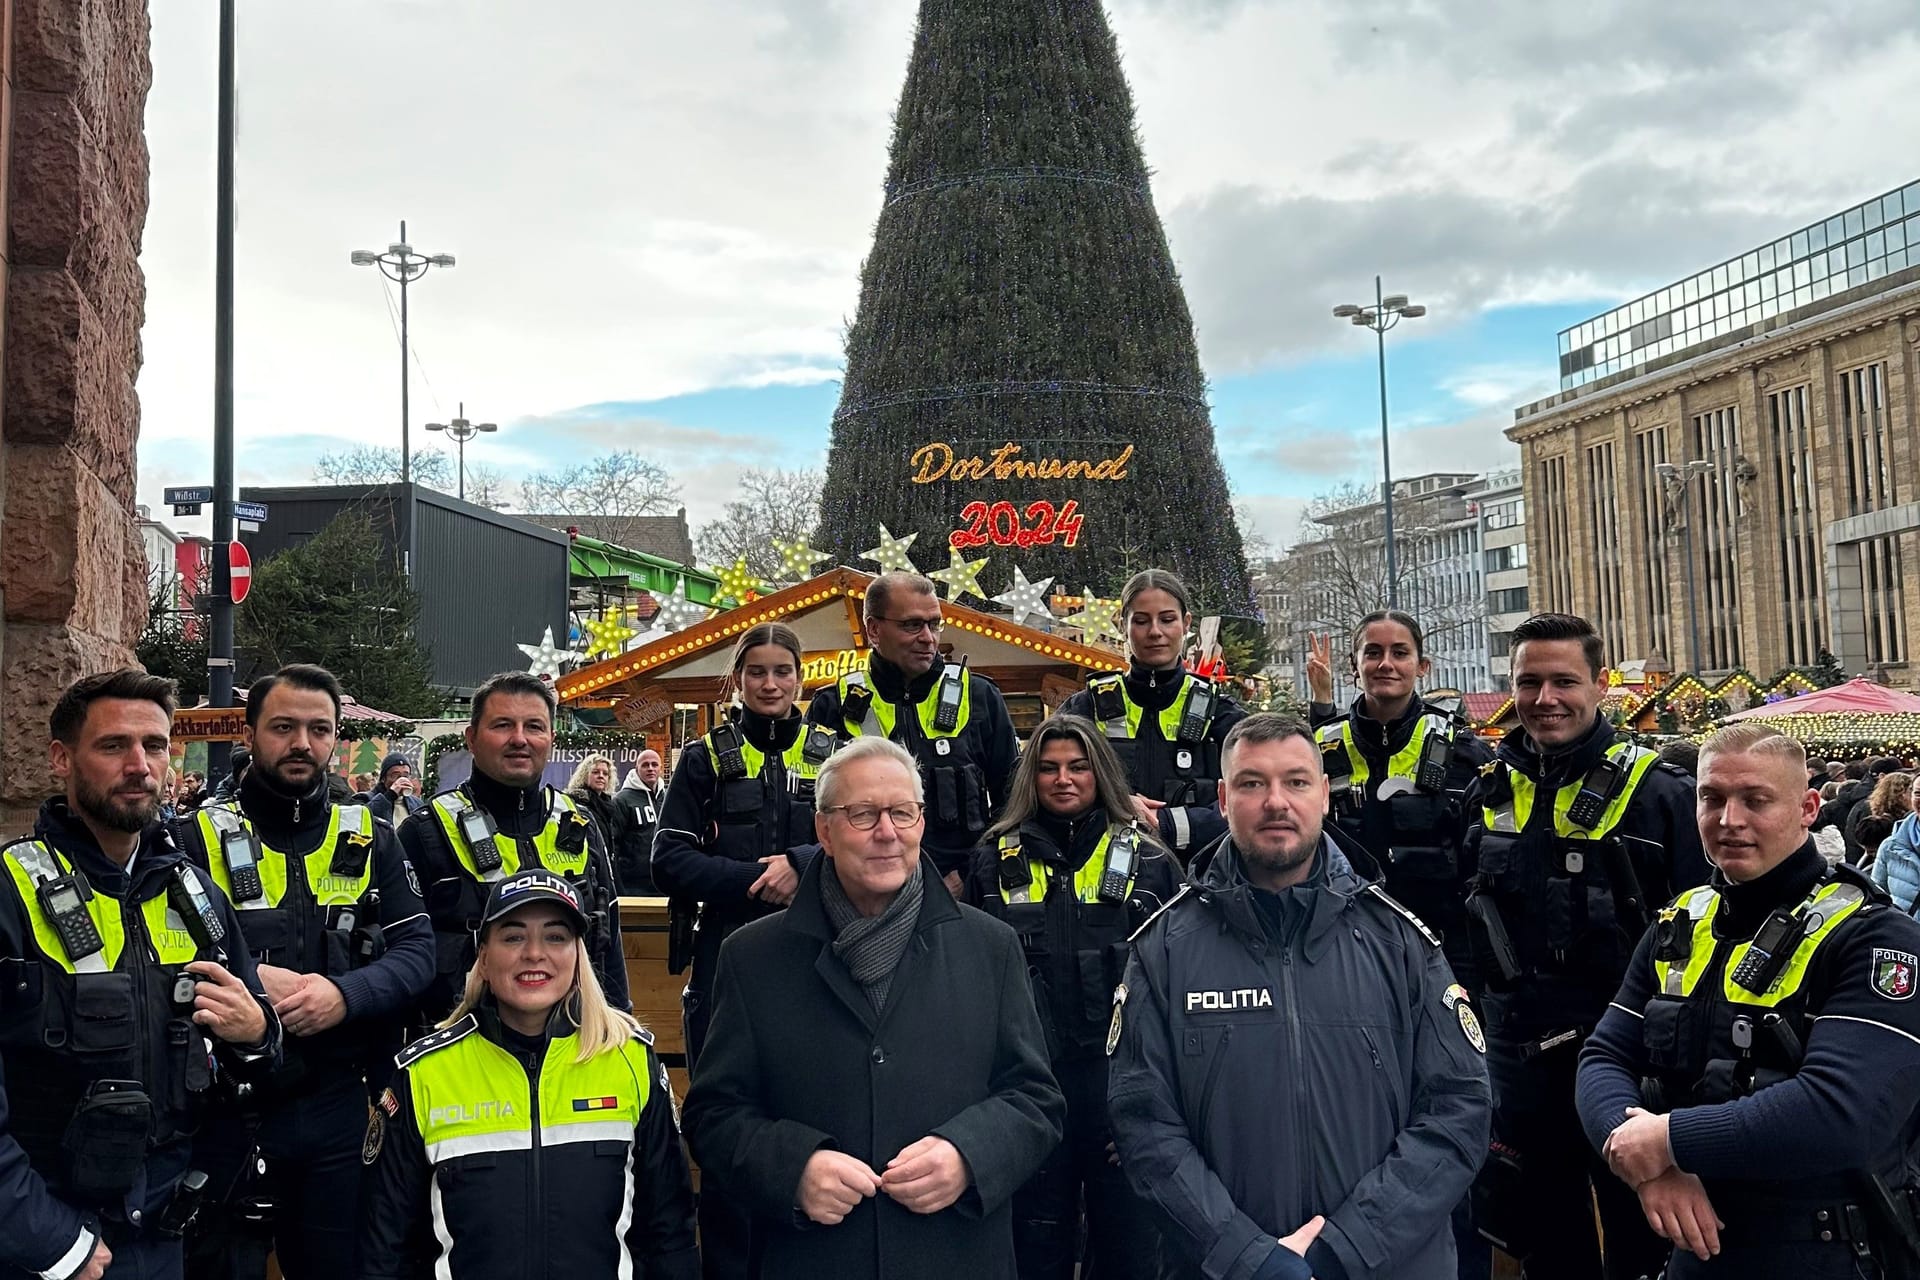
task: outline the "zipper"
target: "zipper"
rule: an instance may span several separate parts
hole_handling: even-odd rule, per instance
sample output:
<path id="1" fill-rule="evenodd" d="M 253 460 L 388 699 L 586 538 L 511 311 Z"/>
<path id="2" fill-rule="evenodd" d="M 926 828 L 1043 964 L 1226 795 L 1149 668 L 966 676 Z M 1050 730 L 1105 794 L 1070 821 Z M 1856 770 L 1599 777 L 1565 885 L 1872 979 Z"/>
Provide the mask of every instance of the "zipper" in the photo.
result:
<path id="1" fill-rule="evenodd" d="M 543 1205 L 541 1155 L 540 1081 L 546 1053 L 552 1051 L 550 1039 L 529 1077 L 530 1121 L 530 1170 L 531 1198 L 528 1203 L 535 1206 Z M 528 1256 L 528 1280 L 534 1280 L 541 1274 L 536 1268 L 536 1262 L 545 1259 L 547 1252 L 545 1213 L 535 1213 L 539 1223 L 537 1249 Z"/>
<path id="2" fill-rule="evenodd" d="M 1223 1030 L 1211 1065 L 1204 1080 L 1200 1102 L 1199 1121 L 1196 1132 L 1206 1140 L 1215 1087 L 1226 1060 L 1226 1051 L 1230 1044 L 1234 1029 L 1233 1024 L 1228 1024 Z"/>
<path id="3" fill-rule="evenodd" d="M 123 932 L 129 941 L 123 948 L 122 961 L 127 965 L 132 981 L 132 1019 L 136 1062 L 140 1063 L 144 1079 L 157 1082 L 166 1078 L 148 1032 L 149 1000 L 148 992 L 149 968 L 160 961 L 146 929 L 140 904 L 134 901 L 133 881 L 129 877 L 125 895 L 121 901 Z M 156 1133 L 159 1127 L 159 1098 L 153 1098 L 155 1113 L 152 1123 Z"/>
<path id="4" fill-rule="evenodd" d="M 1378 1070 L 1385 1069 L 1374 1037 L 1370 1028 L 1362 1027 L 1361 1032 L 1367 1044 L 1374 1066 Z"/>
<path id="5" fill-rule="evenodd" d="M 1311 1216 L 1308 1207 L 1311 1177 L 1306 1156 L 1308 1145 L 1309 1120 L 1306 1109 L 1304 1091 L 1296 1086 L 1293 1090 L 1295 1118 L 1294 1148 L 1296 1169 L 1297 1207 L 1296 1220 L 1304 1222 Z M 1302 1079 L 1302 1035 L 1296 1000 L 1295 968 L 1290 945 L 1280 949 L 1284 997 L 1287 1010 L 1290 1078 L 1296 1082 Z"/>

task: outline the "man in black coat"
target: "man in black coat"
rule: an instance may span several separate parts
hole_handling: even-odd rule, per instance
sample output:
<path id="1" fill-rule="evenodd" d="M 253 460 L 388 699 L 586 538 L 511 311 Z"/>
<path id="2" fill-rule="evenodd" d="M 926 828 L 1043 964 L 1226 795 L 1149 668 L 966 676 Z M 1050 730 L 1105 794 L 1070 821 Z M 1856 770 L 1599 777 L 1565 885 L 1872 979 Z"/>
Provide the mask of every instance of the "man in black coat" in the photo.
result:
<path id="1" fill-rule="evenodd" d="M 642 752 L 635 766 L 614 794 L 614 804 L 624 812 L 625 820 L 617 832 L 611 833 L 616 874 L 621 896 L 650 896 L 657 892 L 652 876 L 651 851 L 665 796 L 665 786 L 661 779 L 662 761 L 659 752 L 649 749 Z"/>
<path id="2" fill-rule="evenodd" d="M 742 927 L 722 948 L 711 1028 L 684 1110 L 684 1131 L 701 1170 L 753 1214 L 756 1273 L 766 1279 L 949 1276 L 981 1280 L 1014 1277 L 1010 1201 L 1061 1138 L 1066 1106 L 1052 1073 L 1018 938 L 1009 927 L 952 900 L 919 847 L 925 809 L 917 767 L 906 750 L 882 738 L 862 738 L 824 764 L 818 779 L 816 828 L 827 856 L 811 863 L 788 910 Z"/>

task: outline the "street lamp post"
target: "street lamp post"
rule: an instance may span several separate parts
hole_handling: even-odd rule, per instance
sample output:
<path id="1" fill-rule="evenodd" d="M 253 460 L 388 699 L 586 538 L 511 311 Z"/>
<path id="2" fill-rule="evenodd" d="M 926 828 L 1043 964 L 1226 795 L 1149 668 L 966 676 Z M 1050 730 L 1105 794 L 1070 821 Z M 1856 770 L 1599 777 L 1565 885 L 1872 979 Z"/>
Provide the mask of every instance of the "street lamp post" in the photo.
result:
<path id="1" fill-rule="evenodd" d="M 401 220 L 399 241 L 389 245 L 384 253 L 365 250 L 353 250 L 350 261 L 357 266 L 376 266 L 387 278 L 400 285 L 400 340 L 402 369 L 401 388 L 402 441 L 402 484 L 410 483 L 410 458 L 408 286 L 435 266 L 449 268 L 455 266 L 455 258 L 450 254 L 425 255 L 417 254 L 407 242 L 406 223 Z"/>
<path id="2" fill-rule="evenodd" d="M 1702 659 L 1695 571 L 1695 551 L 1693 534 L 1691 504 L 1692 481 L 1696 478 L 1711 474 L 1716 467 L 1710 460 L 1696 459 L 1680 464 L 1665 462 L 1656 464 L 1656 473 L 1673 489 L 1678 489 L 1681 502 L 1690 636 L 1691 670 L 1696 676 L 1702 669 Z"/>
<path id="3" fill-rule="evenodd" d="M 1388 608 L 1398 607 L 1397 560 L 1394 542 L 1393 504 L 1384 337 L 1386 332 L 1397 325 L 1402 318 L 1418 318 L 1427 314 L 1424 305 L 1410 304 L 1406 295 L 1382 295 L 1381 277 L 1376 274 L 1376 303 L 1370 307 L 1359 304 L 1341 304 L 1333 309 L 1334 317 L 1349 319 L 1354 325 L 1373 329 L 1377 336 L 1383 467 L 1383 512 Z"/>
<path id="4" fill-rule="evenodd" d="M 464 445 L 481 433 L 492 433 L 498 430 L 497 424 L 490 422 L 472 423 L 464 417 L 464 401 L 459 406 L 460 415 L 448 423 L 428 423 L 425 428 L 429 431 L 445 431 L 448 436 L 456 441 L 458 461 L 458 497 L 464 501 Z"/>

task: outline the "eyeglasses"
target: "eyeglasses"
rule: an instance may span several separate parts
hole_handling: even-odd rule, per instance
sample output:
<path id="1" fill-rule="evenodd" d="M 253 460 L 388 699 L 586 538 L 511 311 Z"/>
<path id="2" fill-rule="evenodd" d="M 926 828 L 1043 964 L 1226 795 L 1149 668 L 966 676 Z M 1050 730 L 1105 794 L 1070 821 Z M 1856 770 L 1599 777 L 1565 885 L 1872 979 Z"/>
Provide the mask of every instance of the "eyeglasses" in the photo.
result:
<path id="1" fill-rule="evenodd" d="M 890 623 L 910 635 L 919 633 L 923 631 L 936 634 L 940 632 L 944 625 L 944 618 L 894 618 L 878 617 L 877 620 Z"/>
<path id="2" fill-rule="evenodd" d="M 842 812 L 850 826 L 857 830 L 872 830 L 877 826 L 880 816 L 884 812 L 896 830 L 910 829 L 919 825 L 924 817 L 925 805 L 919 802 L 904 802 L 884 807 L 867 804 L 838 805 L 819 809 L 823 813 Z"/>

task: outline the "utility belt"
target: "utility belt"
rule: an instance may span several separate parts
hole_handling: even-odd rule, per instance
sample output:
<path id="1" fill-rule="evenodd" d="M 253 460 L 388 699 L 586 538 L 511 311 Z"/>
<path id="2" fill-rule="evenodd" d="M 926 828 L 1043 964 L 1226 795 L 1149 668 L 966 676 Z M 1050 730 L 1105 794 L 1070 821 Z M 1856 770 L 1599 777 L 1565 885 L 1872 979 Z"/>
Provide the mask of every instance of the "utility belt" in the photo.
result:
<path id="1" fill-rule="evenodd" d="M 1920 1275 L 1920 1189 L 1891 1187 L 1878 1178 L 1860 1178 L 1860 1197 L 1823 1205 L 1731 1203 L 1717 1209 L 1726 1223 L 1722 1242 L 1737 1247 L 1788 1244 L 1830 1244 L 1846 1248 L 1857 1260 L 1878 1263 L 1883 1280 L 1913 1280 Z"/>
<path id="2" fill-rule="evenodd" d="M 960 830 L 969 836 L 977 836 L 986 830 L 988 816 L 988 796 L 984 771 L 978 764 L 968 761 L 957 764 L 929 764 L 923 761 L 921 766 L 929 820 L 943 827 Z M 943 758 L 952 739 L 933 739 L 933 749 Z"/>

